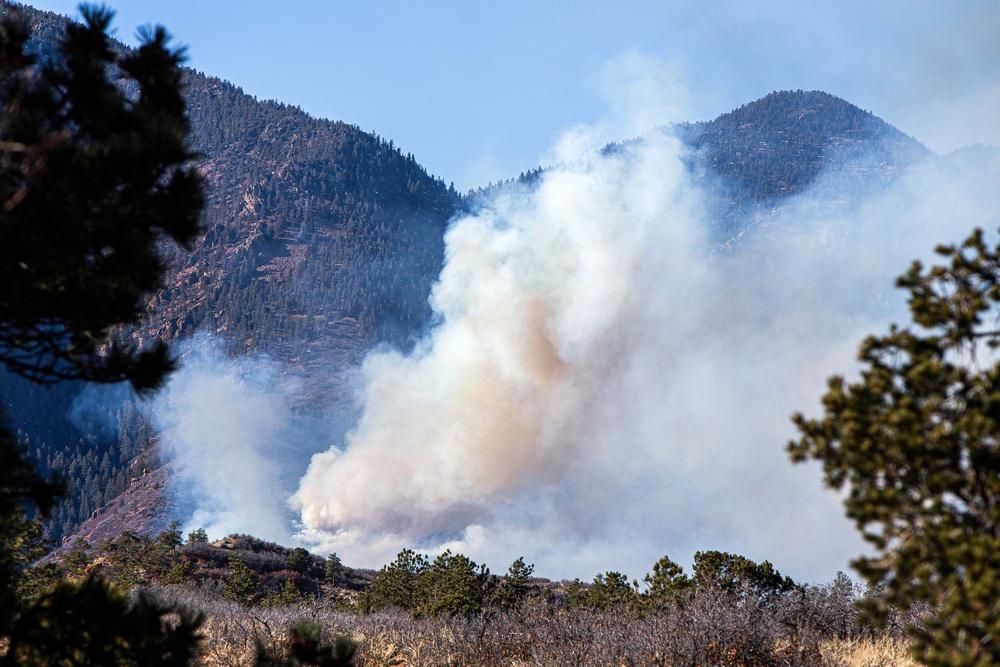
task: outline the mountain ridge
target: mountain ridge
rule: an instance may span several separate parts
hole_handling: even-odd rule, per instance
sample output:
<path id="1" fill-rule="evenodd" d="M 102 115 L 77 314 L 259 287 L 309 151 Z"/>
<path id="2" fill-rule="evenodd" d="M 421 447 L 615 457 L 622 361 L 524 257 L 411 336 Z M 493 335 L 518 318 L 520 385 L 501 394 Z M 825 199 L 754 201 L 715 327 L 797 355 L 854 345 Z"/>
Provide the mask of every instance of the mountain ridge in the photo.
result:
<path id="1" fill-rule="evenodd" d="M 839 178 L 841 189 L 857 190 L 887 187 L 906 170 L 922 160 L 937 156 L 921 143 L 873 114 L 843 99 L 822 91 L 785 90 L 774 92 L 706 122 L 678 125 L 671 129 L 695 151 L 694 168 L 711 176 L 709 184 L 719 193 L 715 215 L 728 235 L 738 234 L 759 224 L 777 201 L 805 192 L 822 174 Z"/>

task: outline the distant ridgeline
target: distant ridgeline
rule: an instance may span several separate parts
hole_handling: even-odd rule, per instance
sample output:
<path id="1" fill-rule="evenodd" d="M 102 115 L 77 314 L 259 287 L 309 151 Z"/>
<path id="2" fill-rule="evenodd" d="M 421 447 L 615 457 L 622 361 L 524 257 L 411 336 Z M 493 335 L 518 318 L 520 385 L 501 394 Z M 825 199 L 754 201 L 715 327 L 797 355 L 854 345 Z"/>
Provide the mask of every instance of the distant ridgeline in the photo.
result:
<path id="1" fill-rule="evenodd" d="M 782 199 L 804 192 L 823 173 L 834 178 L 835 190 L 823 194 L 831 205 L 837 200 L 852 202 L 893 182 L 901 173 L 922 159 L 934 155 L 927 147 L 876 116 L 824 91 L 776 91 L 710 121 L 663 126 L 656 130 L 676 136 L 693 151 L 687 163 L 697 183 L 715 196 L 708 202 L 710 217 L 720 232 L 716 240 L 722 242 L 767 220 Z M 545 168 L 535 168 L 516 177 L 468 192 L 465 204 L 471 208 L 512 187 L 529 187 L 539 180 Z M 613 154 L 643 141 L 640 137 L 604 146 L 604 154 Z"/>
<path id="2" fill-rule="evenodd" d="M 531 170 L 519 178 L 461 196 L 389 142 L 345 123 L 313 119 L 296 107 L 252 98 L 230 83 L 189 70 L 186 79 L 193 144 L 208 184 L 204 237 L 190 253 L 168 248 L 174 268 L 161 291 L 150 301 L 148 322 L 133 334 L 139 338 L 163 337 L 174 342 L 203 330 L 223 337 L 233 354 L 268 353 L 303 374 L 307 399 L 318 405 L 350 407 L 337 372 L 361 362 L 365 352 L 380 342 L 406 349 L 429 323 L 428 295 L 443 263 L 443 236 L 448 220 L 457 212 L 478 206 L 496 191 L 517 184 L 530 187 L 544 172 Z M 851 170 L 859 189 L 890 180 L 898 170 L 930 151 L 869 113 L 826 93 L 777 92 L 709 122 L 669 127 L 696 150 L 692 169 L 719 186 L 716 217 L 723 238 L 767 213 L 779 199 L 802 191 L 827 166 Z M 68 471 L 70 490 L 47 530 L 56 541 L 67 535 L 143 472 L 158 465 L 148 422 L 129 402 L 106 410 L 107 426 L 85 425 L 83 435 L 67 420 L 76 390 L 73 384 L 41 389 L 0 370 L 0 392 L 25 440 L 43 466 Z M 41 53 L 58 38 L 65 18 L 24 7 Z"/>

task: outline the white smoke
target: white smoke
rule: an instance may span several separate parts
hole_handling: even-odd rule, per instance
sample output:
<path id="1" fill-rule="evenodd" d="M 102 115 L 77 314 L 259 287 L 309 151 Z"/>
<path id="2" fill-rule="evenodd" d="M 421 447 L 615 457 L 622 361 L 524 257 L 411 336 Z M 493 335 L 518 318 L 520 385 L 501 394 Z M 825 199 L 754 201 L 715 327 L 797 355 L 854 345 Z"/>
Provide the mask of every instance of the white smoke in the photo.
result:
<path id="1" fill-rule="evenodd" d="M 303 397 L 295 377 L 268 357 L 230 359 L 215 340 L 201 336 L 182 348 L 183 365 L 152 405 L 161 437 L 177 471 L 177 490 L 195 509 L 185 528 L 205 527 L 213 538 L 238 531 L 285 543 L 298 539 L 359 566 L 378 566 L 407 546 L 433 551 L 451 548 L 499 569 L 522 554 L 544 577 L 588 577 L 613 568 L 638 578 L 664 553 L 685 564 L 696 550 L 721 549 L 772 561 L 782 572 L 807 580 L 827 580 L 865 548 L 815 466 L 792 466 L 784 451 L 794 410 L 816 414 L 827 376 L 852 372 L 858 341 L 907 316 L 892 279 L 938 243 L 959 241 L 975 226 L 996 230 L 1000 205 L 995 168 L 938 161 L 913 170 L 887 190 L 860 202 L 840 204 L 844 173 L 830 175 L 768 215 L 758 230 L 727 245 L 704 206 L 712 195 L 690 170 L 691 155 L 670 135 L 657 132 L 608 152 L 599 150 L 607 140 L 630 136 L 634 129 L 687 116 L 681 70 L 630 52 L 606 66 L 594 80 L 613 110 L 605 123 L 571 128 L 554 143 L 548 157 L 555 163 L 532 188 L 509 189 L 480 211 L 452 223 L 446 237 L 446 264 L 431 299 L 438 324 L 410 355 L 382 348 L 370 354 L 356 374 L 361 417 L 345 439 L 336 438 L 295 409 Z"/>
<path id="2" fill-rule="evenodd" d="M 232 359 L 226 354 L 222 341 L 202 334 L 178 346 L 183 364 L 153 401 L 152 412 L 162 448 L 174 468 L 172 480 L 179 504 L 193 509 L 184 529 L 204 528 L 213 540 L 234 533 L 248 533 L 266 539 L 287 543 L 290 538 L 291 517 L 284 502 L 289 492 L 288 468 L 295 458 L 288 456 L 300 434 L 291 427 L 297 421 L 291 407 L 299 391 L 298 383 L 283 371 L 278 363 L 263 356 Z"/>
<path id="3" fill-rule="evenodd" d="M 698 549 L 723 549 L 774 562 L 782 571 L 807 580 L 826 580 L 864 549 L 835 494 L 823 489 L 816 466 L 791 466 L 783 446 L 795 434 L 788 417 L 797 410 L 815 413 L 829 374 L 852 372 L 858 341 L 906 315 L 891 283 L 915 257 L 926 257 L 936 243 L 961 240 L 973 226 L 997 227 L 997 181 L 959 178 L 937 166 L 916 169 L 887 192 L 854 206 L 829 204 L 838 183 L 824 182 L 784 206 L 756 236 L 719 248 L 680 143 L 659 133 L 609 153 L 571 150 L 577 141 L 590 148 L 590 135 L 576 127 L 557 148 L 563 164 L 547 171 L 535 188 L 506 193 L 478 213 L 455 221 L 446 236 L 446 264 L 431 299 L 440 323 L 411 355 L 384 350 L 370 354 L 360 370 L 363 414 L 343 445 L 315 456 L 291 502 L 301 514 L 300 536 L 359 565 L 385 563 L 401 548 L 456 549 L 496 567 L 523 555 L 547 576 L 589 576 L 612 568 L 640 577 L 664 553 L 683 563 Z"/>

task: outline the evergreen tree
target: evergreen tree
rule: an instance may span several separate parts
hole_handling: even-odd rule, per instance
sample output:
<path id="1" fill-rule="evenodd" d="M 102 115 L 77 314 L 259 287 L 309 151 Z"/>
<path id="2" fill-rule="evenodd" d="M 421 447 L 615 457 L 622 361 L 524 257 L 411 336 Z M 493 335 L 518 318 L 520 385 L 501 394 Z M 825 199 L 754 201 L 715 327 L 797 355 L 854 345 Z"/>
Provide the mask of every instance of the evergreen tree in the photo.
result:
<path id="1" fill-rule="evenodd" d="M 862 374 L 854 384 L 833 376 L 823 400 L 824 414 L 819 420 L 793 416 L 802 437 L 788 446 L 794 461 L 816 459 L 823 463 L 826 482 L 836 489 L 847 488 L 845 510 L 878 553 L 854 561 L 859 573 L 885 593 L 876 599 L 877 613 L 892 605 L 906 609 L 918 602 L 931 602 L 933 613 L 913 630 L 920 659 L 928 665 L 1000 665 L 1000 499 L 1000 367 L 995 350 L 1000 346 L 1000 245 L 991 248 L 977 229 L 963 244 L 937 248 L 945 263 L 926 269 L 917 261 L 896 284 L 909 291 L 912 327 L 892 326 L 886 335 L 868 337 L 861 347 Z"/>
<path id="2" fill-rule="evenodd" d="M 157 537 L 157 542 L 162 546 L 174 553 L 178 547 L 183 544 L 182 534 L 179 528 L 182 522 L 175 520 L 169 524 L 168 530 L 161 532 Z"/>
<path id="3" fill-rule="evenodd" d="M 414 594 L 416 601 L 414 612 L 415 617 L 444 615 L 457 616 L 470 616 L 481 612 L 494 582 L 487 567 L 476 563 L 462 554 L 453 554 L 447 549 L 425 568 L 417 579 Z"/>
<path id="4" fill-rule="evenodd" d="M 417 606 L 416 588 L 419 577 L 425 572 L 428 566 L 427 558 L 408 549 L 403 549 L 392 564 L 385 565 L 361 596 L 360 607 L 367 611 L 377 611 L 393 607 L 401 609 L 410 610 Z"/>
<path id="5" fill-rule="evenodd" d="M 511 565 L 500 583 L 495 595 L 495 599 L 498 606 L 503 609 L 512 609 L 518 607 L 532 592 L 535 588 L 530 581 L 535 566 L 526 564 L 523 557 L 519 557 Z"/>
<path id="6" fill-rule="evenodd" d="M 162 342 L 140 350 L 120 328 L 137 322 L 150 293 L 159 286 L 164 269 L 157 246 L 165 237 L 185 245 L 195 237 L 202 200 L 200 175 L 187 164 L 192 156 L 186 145 L 188 125 L 180 83 L 182 54 L 168 45 L 169 37 L 162 28 L 144 30 L 140 48 L 118 56 L 107 35 L 112 15 L 109 9 L 82 7 L 83 25 L 69 24 L 55 56 L 38 65 L 26 51 L 28 27 L 5 2 L 0 29 L 0 279 L 0 362 L 13 372 L 40 383 L 74 380 L 130 383 L 139 392 L 156 389 L 173 365 Z M 58 485 L 46 481 L 22 451 L 0 413 L 0 642 L 9 645 L 3 664 L 184 664 L 194 647 L 199 620 L 179 610 L 165 609 L 142 598 L 132 604 L 108 584 L 93 579 L 60 585 L 30 602 L 17 595 L 24 580 L 24 546 L 34 533 L 21 507 L 44 513 L 52 508 Z M 163 623 L 165 614 L 176 614 L 177 623 Z"/>
<path id="7" fill-rule="evenodd" d="M 306 572 L 311 568 L 313 561 L 311 554 L 305 549 L 301 547 L 295 547 L 287 559 L 287 564 L 290 569 L 300 572 Z"/>
<path id="8" fill-rule="evenodd" d="M 202 201 L 200 174 L 187 163 L 193 156 L 186 144 L 188 125 L 180 84 L 182 54 L 168 46 L 169 37 L 162 28 L 145 30 L 140 48 L 119 58 L 112 49 L 107 34 L 112 16 L 110 10 L 83 6 L 84 25 L 68 23 L 58 56 L 36 67 L 24 48 L 30 31 L 10 12 L 0 28 L 0 100 L 3 114 L 0 173 L 0 282 L 5 288 L 0 304 L 0 360 L 12 371 L 41 383 L 72 379 L 102 382 L 130 381 L 138 391 L 154 389 L 172 366 L 163 342 L 143 351 L 138 349 L 115 327 L 136 322 L 144 311 L 147 296 L 160 286 L 164 267 L 156 246 L 164 236 L 185 245 L 195 238 Z M 111 76 L 123 76 L 138 89 L 134 96 Z"/>
<path id="9" fill-rule="evenodd" d="M 598 574 L 586 594 L 586 603 L 595 609 L 605 609 L 628 606 L 634 604 L 638 601 L 638 596 L 634 587 L 630 585 L 626 576 L 620 572 L 610 571 L 605 574 Z"/>
<path id="10" fill-rule="evenodd" d="M 198 544 L 204 544 L 208 542 L 208 536 L 206 531 L 202 528 L 199 528 L 192 531 L 188 534 L 187 541 L 187 545 Z"/>
<path id="11" fill-rule="evenodd" d="M 666 555 L 653 565 L 653 572 L 644 576 L 643 581 L 647 586 L 647 590 L 644 594 L 645 598 L 654 604 L 676 601 L 686 592 L 690 590 L 692 583 L 684 574 L 682 566 L 675 563 Z"/>
<path id="12" fill-rule="evenodd" d="M 229 559 L 229 572 L 223 581 L 223 596 L 228 599 L 248 605 L 253 603 L 260 588 L 261 583 L 258 574 L 248 567 L 240 557 L 234 556 Z"/>
<path id="13" fill-rule="evenodd" d="M 325 577 L 325 582 L 331 585 L 335 586 L 340 583 L 345 574 L 345 569 L 339 556 L 335 553 L 331 553 L 326 560 Z"/>
<path id="14" fill-rule="evenodd" d="M 795 583 L 791 578 L 781 575 L 768 560 L 759 564 L 746 557 L 712 550 L 696 553 L 694 557 L 693 576 L 693 583 L 698 586 L 715 588 L 731 594 L 752 596 L 762 603 L 770 603 L 777 595 L 798 589 Z"/>

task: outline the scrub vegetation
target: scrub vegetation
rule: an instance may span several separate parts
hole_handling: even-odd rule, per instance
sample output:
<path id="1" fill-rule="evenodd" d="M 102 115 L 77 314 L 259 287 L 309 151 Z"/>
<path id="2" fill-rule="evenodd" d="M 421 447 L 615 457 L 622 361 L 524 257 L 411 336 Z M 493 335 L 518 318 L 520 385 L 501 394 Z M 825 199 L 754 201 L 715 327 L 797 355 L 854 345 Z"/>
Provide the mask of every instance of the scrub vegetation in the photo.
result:
<path id="1" fill-rule="evenodd" d="M 902 665 L 907 659 L 906 627 L 919 621 L 919 609 L 889 615 L 881 627 L 865 617 L 856 603 L 881 599 L 882 591 L 863 587 L 841 572 L 827 585 L 801 585 L 782 575 L 769 563 L 717 551 L 698 552 L 690 574 L 665 556 L 638 582 L 617 571 L 599 574 L 591 581 L 552 581 L 534 576 L 532 566 L 519 557 L 502 576 L 460 554 L 446 552 L 433 558 L 406 549 L 379 571 L 348 568 L 335 553 L 324 559 L 299 548 L 290 549 L 246 535 L 233 535 L 210 544 L 199 530 L 183 538 L 175 526 L 155 537 L 128 533 L 95 547 L 80 542 L 60 561 L 40 566 L 40 575 L 71 582 L 100 581 L 165 608 L 180 609 L 203 619 L 198 661 L 203 665 L 285 664 L 348 665 L 682 665 L 776 666 L 781 665 Z"/>

